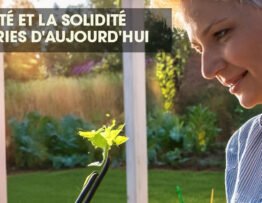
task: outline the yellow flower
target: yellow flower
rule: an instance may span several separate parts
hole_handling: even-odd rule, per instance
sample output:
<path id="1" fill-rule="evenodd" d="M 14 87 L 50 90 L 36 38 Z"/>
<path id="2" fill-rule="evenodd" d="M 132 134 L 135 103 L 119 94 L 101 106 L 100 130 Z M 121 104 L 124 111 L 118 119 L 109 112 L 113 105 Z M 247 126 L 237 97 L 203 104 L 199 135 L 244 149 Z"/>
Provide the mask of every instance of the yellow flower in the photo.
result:
<path id="1" fill-rule="evenodd" d="M 201 146 L 205 144 L 205 138 L 206 132 L 205 131 L 201 131 L 198 135 L 199 146 Z"/>

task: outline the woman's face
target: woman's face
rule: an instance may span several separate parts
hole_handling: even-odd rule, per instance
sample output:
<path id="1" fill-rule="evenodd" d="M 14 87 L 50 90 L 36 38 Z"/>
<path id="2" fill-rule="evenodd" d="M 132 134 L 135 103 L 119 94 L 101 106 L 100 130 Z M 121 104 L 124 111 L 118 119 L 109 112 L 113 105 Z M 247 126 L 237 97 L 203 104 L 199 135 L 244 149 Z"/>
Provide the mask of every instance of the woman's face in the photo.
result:
<path id="1" fill-rule="evenodd" d="M 249 4 L 245 3 L 240 4 L 238 0 L 182 0 L 182 5 L 184 17 L 186 24 L 186 29 L 193 47 L 194 47 L 202 54 L 202 64 L 201 68 L 203 77 L 210 79 L 217 78 L 221 84 L 228 87 L 230 92 L 237 97 L 241 105 L 247 108 L 251 108 L 257 104 L 262 103 L 262 11 Z"/>

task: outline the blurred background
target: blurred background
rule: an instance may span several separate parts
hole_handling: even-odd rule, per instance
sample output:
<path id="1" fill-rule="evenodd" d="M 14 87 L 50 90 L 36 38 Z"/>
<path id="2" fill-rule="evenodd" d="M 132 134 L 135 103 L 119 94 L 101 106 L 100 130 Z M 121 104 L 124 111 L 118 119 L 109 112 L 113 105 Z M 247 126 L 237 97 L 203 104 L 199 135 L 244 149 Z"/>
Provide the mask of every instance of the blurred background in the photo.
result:
<path id="1" fill-rule="evenodd" d="M 90 130 L 99 128 L 104 124 L 108 124 L 114 117 L 118 123 L 124 123 L 123 98 L 123 74 L 122 53 L 4 53 L 5 87 L 6 136 L 7 162 L 9 176 L 8 185 L 9 202 L 17 202 L 17 198 L 24 202 L 29 202 L 24 191 L 20 192 L 19 183 L 28 189 L 26 193 L 30 193 L 35 180 L 44 181 L 47 170 L 51 171 L 72 168 L 78 168 L 69 181 L 74 185 L 73 193 L 69 183 L 67 190 L 71 193 L 64 199 L 65 193 L 49 199 L 40 198 L 42 202 L 71 202 L 76 196 L 87 172 L 81 169 L 91 162 L 101 159 L 101 152 L 94 149 L 91 144 L 87 142 L 77 135 L 77 129 Z M 174 185 L 179 184 L 186 193 L 185 198 L 188 202 L 202 202 L 209 197 L 209 189 L 216 186 L 219 191 L 217 202 L 225 201 L 224 189 L 225 147 L 228 140 L 235 130 L 252 116 L 261 113 L 262 107 L 258 106 L 250 110 L 243 109 L 239 104 L 236 98 L 216 81 L 207 81 L 202 78 L 200 67 L 200 55 L 191 49 L 186 34 L 172 30 L 173 34 L 172 53 L 146 53 L 146 68 L 148 166 L 150 170 L 149 177 L 163 179 L 162 173 L 170 174 L 166 177 L 174 176 L 174 181 L 185 175 L 192 178 L 177 181 Z M 15 0 L 5 2 L 3 7 L 16 8 L 58 8 L 75 7 L 108 8 L 121 7 L 121 0 L 59 1 Z M 112 168 L 111 176 L 115 179 L 119 178 L 119 182 L 125 185 L 125 146 L 112 148 Z M 155 184 L 149 179 L 150 202 L 175 202 L 176 197 L 175 192 L 171 190 L 164 201 L 162 194 L 169 186 L 163 185 L 154 192 Z M 122 185 L 113 200 L 107 202 L 126 202 L 125 186 Z M 101 189 L 96 202 L 106 202 L 104 198 L 108 191 Z M 31 171 L 44 171 L 36 175 L 28 176 L 18 175 Z M 63 170 L 55 176 L 70 177 L 69 173 Z M 39 189 L 37 202 L 46 189 L 43 181 L 43 188 Z M 150 2 L 145 0 L 145 7 L 149 7 Z M 195 184 L 194 192 L 189 188 Z M 191 179 L 192 185 L 187 184 Z M 194 181 L 197 176 L 200 180 Z M 78 177 L 77 181 L 72 177 Z M 205 171 L 198 173 L 194 171 Z M 106 117 L 110 113 L 110 118 Z"/>

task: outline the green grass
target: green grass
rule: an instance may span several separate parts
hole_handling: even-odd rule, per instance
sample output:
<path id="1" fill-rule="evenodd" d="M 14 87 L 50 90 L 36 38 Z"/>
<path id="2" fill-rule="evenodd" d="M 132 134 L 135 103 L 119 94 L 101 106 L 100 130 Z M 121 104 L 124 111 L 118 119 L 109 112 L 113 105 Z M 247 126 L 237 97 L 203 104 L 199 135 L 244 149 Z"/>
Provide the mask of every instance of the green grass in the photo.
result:
<path id="1" fill-rule="evenodd" d="M 14 175 L 8 175 L 8 203 L 70 203 L 74 202 L 80 190 L 85 178 L 88 173 L 87 169 L 73 169 L 75 170 L 70 170 L 54 172 L 38 172 Z M 149 203 L 178 203 L 175 187 L 179 184 L 182 194 L 185 203 L 206 203 L 210 202 L 210 195 L 212 186 L 215 190 L 214 203 L 221 203 L 225 202 L 224 182 L 224 172 L 200 172 L 182 171 L 160 170 L 149 170 Z M 110 169 L 95 195 L 92 202 L 97 203 L 122 203 L 126 202 L 126 179 L 125 170 L 121 169 Z"/>

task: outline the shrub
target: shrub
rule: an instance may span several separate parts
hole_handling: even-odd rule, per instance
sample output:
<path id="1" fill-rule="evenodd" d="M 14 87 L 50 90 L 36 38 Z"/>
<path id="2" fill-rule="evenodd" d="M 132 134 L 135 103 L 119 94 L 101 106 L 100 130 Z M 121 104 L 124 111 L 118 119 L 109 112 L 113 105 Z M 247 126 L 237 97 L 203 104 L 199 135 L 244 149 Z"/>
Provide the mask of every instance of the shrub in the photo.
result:
<path id="1" fill-rule="evenodd" d="M 178 166 L 182 164 L 186 164 L 191 160 L 191 164 L 195 163 L 193 159 L 197 157 L 201 158 L 202 153 L 210 151 L 215 145 L 215 140 L 216 136 L 220 131 L 220 129 L 216 127 L 216 115 L 200 104 L 200 105 L 188 107 L 188 111 L 186 115 L 178 115 L 167 113 L 157 110 L 148 115 L 147 131 L 148 149 L 148 163 L 151 165 L 161 165 Z"/>
<path id="2" fill-rule="evenodd" d="M 147 128 L 148 144 L 148 160 L 149 164 L 161 165 L 165 164 L 162 159 L 163 159 L 163 155 L 171 151 L 181 149 L 183 148 L 184 143 L 186 136 L 184 132 L 184 126 L 183 121 L 180 120 L 178 116 L 168 113 L 162 112 L 158 110 L 154 112 L 148 116 Z"/>
<path id="3" fill-rule="evenodd" d="M 222 129 L 216 127 L 216 118 L 215 114 L 211 112 L 208 108 L 203 106 L 200 103 L 199 105 L 188 107 L 188 112 L 186 121 L 187 125 L 186 127 L 187 141 L 187 147 L 192 148 L 193 148 L 193 151 L 197 153 L 207 151 L 210 146 L 215 143 L 215 137 L 221 130 Z"/>
<path id="4" fill-rule="evenodd" d="M 80 119 L 70 115 L 65 116 L 59 121 L 52 117 L 48 116 L 42 116 L 37 112 L 30 112 L 25 117 L 23 121 L 19 122 L 13 118 L 8 121 L 11 129 L 15 147 L 15 158 L 16 166 L 20 168 L 27 168 L 46 167 L 51 165 L 55 168 L 81 166 L 85 165 L 95 157 L 94 153 L 86 154 L 94 149 L 92 147 L 76 134 L 78 129 L 90 130 L 94 128 L 94 126 L 85 122 Z"/>

